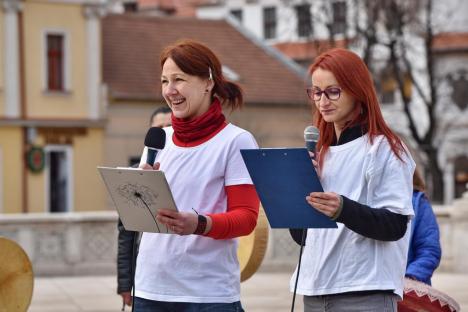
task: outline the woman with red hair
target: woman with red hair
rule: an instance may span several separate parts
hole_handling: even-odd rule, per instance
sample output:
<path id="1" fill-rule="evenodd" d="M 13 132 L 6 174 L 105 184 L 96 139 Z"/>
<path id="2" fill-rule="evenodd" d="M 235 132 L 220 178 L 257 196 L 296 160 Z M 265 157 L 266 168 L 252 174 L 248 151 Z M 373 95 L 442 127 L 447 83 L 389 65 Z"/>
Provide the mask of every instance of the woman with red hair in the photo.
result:
<path id="1" fill-rule="evenodd" d="M 409 237 L 408 222 L 413 214 L 412 203 L 412 178 L 415 164 L 403 143 L 390 129 L 383 119 L 370 73 L 362 60 L 354 53 L 344 49 L 333 49 L 320 55 L 309 69 L 312 85 L 306 91 L 316 108 L 315 122 L 321 133 L 317 146 L 317 166 L 324 192 L 312 192 L 305 198 L 311 206 L 337 222 L 338 229 L 308 229 L 306 244 L 303 255 L 303 262 L 298 281 L 298 293 L 304 294 L 304 311 L 396 311 L 397 301 L 402 296 Z M 290 282 L 293 287 L 297 270 Z"/>
<path id="2" fill-rule="evenodd" d="M 244 312 L 240 300 L 240 270 L 237 255 L 237 238 L 251 233 L 256 225 L 259 207 L 259 200 L 240 153 L 240 149 L 256 149 L 257 144 L 253 136 L 247 131 L 227 122 L 222 110 L 223 105 L 233 110 L 242 106 L 243 98 L 240 86 L 225 79 L 220 61 L 208 47 L 194 40 L 181 40 L 164 49 L 160 57 L 162 94 L 172 113 L 172 127 L 165 127 L 167 145 L 157 154 L 154 169 L 163 169 L 179 211 L 158 209 L 157 220 L 171 229 L 172 234 L 143 233 L 136 265 L 134 310 L 138 312 L 184 312 L 205 311 Z M 153 169 L 146 162 L 147 152 L 145 148 L 140 164 L 143 169 Z"/>

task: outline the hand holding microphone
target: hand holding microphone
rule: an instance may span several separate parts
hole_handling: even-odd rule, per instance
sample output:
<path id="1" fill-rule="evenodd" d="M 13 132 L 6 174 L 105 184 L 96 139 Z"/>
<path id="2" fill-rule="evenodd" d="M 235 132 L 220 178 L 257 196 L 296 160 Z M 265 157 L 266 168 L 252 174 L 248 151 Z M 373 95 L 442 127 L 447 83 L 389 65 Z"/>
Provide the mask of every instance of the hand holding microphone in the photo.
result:
<path id="1" fill-rule="evenodd" d="M 159 209 L 156 217 L 158 221 L 164 224 L 168 227 L 175 233 L 179 235 L 186 235 L 193 234 L 197 228 L 198 224 L 198 215 L 193 213 L 185 212 L 177 212 L 167 209 Z M 166 132 L 161 128 L 157 127 L 153 127 L 148 130 L 145 139 L 145 144 L 148 152 L 145 164 L 140 165 L 140 168 L 147 169 L 159 170 L 160 165 L 159 162 L 154 163 L 158 152 L 159 152 L 165 147 L 166 139 Z M 207 218 L 208 225 L 207 226 L 208 230 L 211 226 L 211 219 Z"/>
<path id="2" fill-rule="evenodd" d="M 157 153 L 164 148 L 166 141 L 166 135 L 165 131 L 161 128 L 157 127 L 151 127 L 148 131 L 146 135 L 144 143 L 147 148 L 147 154 L 146 163 L 140 166 L 140 168 L 145 169 L 150 169 L 159 170 L 159 163 L 154 163 Z"/>
<path id="3" fill-rule="evenodd" d="M 309 126 L 305 128 L 304 133 L 304 138 L 306 145 L 306 147 L 312 159 L 313 164 L 318 174 L 318 168 L 318 164 L 316 160 L 316 145 L 318 141 L 320 133 L 318 128 L 314 126 Z"/>
<path id="4" fill-rule="evenodd" d="M 339 211 L 343 207 L 342 198 L 340 195 L 333 192 L 312 192 L 306 197 L 306 201 L 313 207 L 324 214 L 330 217 L 334 217 Z M 318 141 L 319 137 L 319 131 L 317 127 L 312 126 L 308 126 L 304 131 L 304 137 L 306 144 L 307 149 L 311 155 L 312 161 L 318 175 L 320 176 L 319 171 L 318 164 L 315 157 L 316 153 L 316 145 Z"/>

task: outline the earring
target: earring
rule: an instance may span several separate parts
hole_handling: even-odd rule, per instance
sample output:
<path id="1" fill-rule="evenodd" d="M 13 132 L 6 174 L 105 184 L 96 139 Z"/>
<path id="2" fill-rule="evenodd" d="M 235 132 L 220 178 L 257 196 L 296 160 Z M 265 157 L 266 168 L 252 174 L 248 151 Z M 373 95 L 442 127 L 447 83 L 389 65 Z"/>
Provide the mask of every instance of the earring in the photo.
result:
<path id="1" fill-rule="evenodd" d="M 209 89 L 205 89 L 205 93 L 208 93 L 209 91 Z"/>

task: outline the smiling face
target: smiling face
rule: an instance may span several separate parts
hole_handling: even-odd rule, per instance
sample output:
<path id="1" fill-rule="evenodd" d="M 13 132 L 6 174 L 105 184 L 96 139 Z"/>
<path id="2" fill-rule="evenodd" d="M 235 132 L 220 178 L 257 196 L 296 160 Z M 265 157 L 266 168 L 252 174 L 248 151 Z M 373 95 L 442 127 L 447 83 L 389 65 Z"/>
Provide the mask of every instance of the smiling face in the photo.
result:
<path id="1" fill-rule="evenodd" d="M 212 80 L 204 79 L 200 77 L 187 74 L 183 72 L 171 58 L 168 58 L 163 65 L 161 78 L 162 90 L 162 95 L 171 109 L 175 117 L 190 120 L 199 116 L 208 111 L 211 101 L 211 92 L 213 85 Z"/>
<path id="2" fill-rule="evenodd" d="M 314 101 L 316 107 L 325 121 L 333 123 L 337 137 L 339 137 L 346 122 L 351 120 L 353 116 L 352 112 L 356 106 L 354 98 L 348 93 L 342 89 L 338 100 L 329 100 L 326 95 L 322 94 L 320 101 Z M 335 77 L 332 72 L 319 68 L 312 73 L 312 88 L 317 91 L 322 91 L 328 89 L 326 88 L 340 87 Z"/>

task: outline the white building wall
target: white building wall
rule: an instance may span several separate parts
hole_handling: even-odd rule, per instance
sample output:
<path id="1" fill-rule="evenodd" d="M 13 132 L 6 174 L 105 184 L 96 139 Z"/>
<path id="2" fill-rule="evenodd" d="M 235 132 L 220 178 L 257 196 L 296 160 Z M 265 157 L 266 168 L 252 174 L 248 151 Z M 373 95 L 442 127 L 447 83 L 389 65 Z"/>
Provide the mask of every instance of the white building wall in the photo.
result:
<path id="1" fill-rule="evenodd" d="M 279 0 L 261 0 L 252 2 L 244 0 L 226 0 L 223 4 L 216 6 L 203 6 L 198 8 L 196 13 L 198 18 L 211 19 L 220 19 L 225 17 L 232 10 L 242 10 L 243 13 L 242 26 L 246 28 L 260 39 L 264 39 L 263 28 L 263 9 L 267 7 L 275 7 L 277 16 L 277 34 L 276 38 L 267 40 L 267 43 L 272 44 L 284 42 L 289 42 L 304 41 L 307 39 L 298 37 L 297 32 L 297 18 L 295 9 L 295 5 L 304 4 L 304 1 L 298 0 L 287 1 Z M 312 21 L 314 29 L 314 38 L 321 39 L 328 39 L 328 30 L 323 22 L 331 13 L 330 6 L 332 1 L 321 0 L 319 1 L 308 1 L 311 5 Z M 348 17 L 352 14 L 354 9 L 350 0 L 344 0 L 348 2 L 347 9 Z M 329 11 L 324 11 L 324 6 L 328 7 Z M 348 21 L 352 22 L 351 17 Z"/>
<path id="2" fill-rule="evenodd" d="M 325 40 L 329 39 L 329 32 L 324 21 L 330 20 L 332 12 L 331 7 L 332 1 L 322 0 L 309 1 L 293 0 L 260 0 L 256 1 L 238 0 L 226 0 L 219 6 L 200 7 L 197 11 L 198 16 L 202 18 L 224 18 L 232 9 L 242 9 L 243 14 L 242 25 L 261 40 L 264 38 L 263 29 L 263 8 L 270 6 L 275 6 L 277 15 L 277 38 L 266 40 L 266 44 L 275 44 L 285 42 L 305 42 L 308 38 L 299 38 L 297 34 L 297 18 L 294 6 L 308 1 L 311 5 L 313 32 L 313 38 Z M 451 88 L 444 79 L 449 74 L 454 73 L 462 69 L 468 70 L 468 54 L 449 54 L 443 57 L 436 55 L 437 62 L 435 70 L 440 102 L 436 114 L 439 124 L 436 133 L 435 145 L 440 147 L 439 164 L 444 171 L 446 184 L 444 203 L 450 203 L 453 199 L 454 181 L 453 162 L 455 158 L 464 153 L 468 156 L 468 109 L 461 111 L 453 102 L 451 98 Z M 429 99 L 429 81 L 427 77 L 427 68 L 425 48 L 423 38 L 414 35 L 415 29 L 411 29 L 405 39 L 408 58 L 413 69 L 412 74 L 420 87 L 419 91 L 414 84 L 412 90 L 410 108 L 418 132 L 421 137 L 429 130 L 429 117 L 424 99 Z M 434 34 L 450 32 L 468 32 L 468 1 L 452 0 L 445 1 L 433 1 L 433 28 Z M 409 122 L 403 111 L 403 102 L 396 90 L 395 103 L 382 105 L 384 117 L 391 127 L 406 137 L 410 144 L 415 146 L 408 127 Z M 375 69 L 381 68 L 388 63 L 389 55 L 389 49 L 381 44 L 374 47 Z M 351 38 L 355 35 L 354 26 L 356 10 L 364 10 L 356 6 L 349 0 L 345 0 L 347 4 L 348 28 L 346 37 Z M 387 43 L 389 39 L 382 26 L 377 25 L 378 34 L 377 38 Z M 359 54 L 363 55 L 363 46 L 355 42 L 350 48 Z M 361 18 L 357 18 L 358 23 L 362 23 L 361 28 L 366 28 L 365 21 Z M 342 39 L 344 35 L 337 35 L 334 39 Z M 421 10 L 421 16 L 424 17 L 425 12 Z"/>
<path id="3" fill-rule="evenodd" d="M 243 18 L 242 25 L 246 28 L 252 33 L 259 38 L 263 38 L 263 8 L 260 6 L 255 4 L 251 4 L 245 6 L 243 10 Z"/>
<path id="4" fill-rule="evenodd" d="M 197 18 L 204 19 L 220 19 L 227 15 L 229 11 L 227 7 L 221 6 L 210 6 L 208 7 L 204 7 L 197 9 L 196 14 Z"/>
<path id="5" fill-rule="evenodd" d="M 434 11 L 433 19 L 434 23 L 437 27 L 440 32 L 468 32 L 468 1 L 464 0 L 447 0 L 445 1 L 433 1 L 433 13 Z"/>

